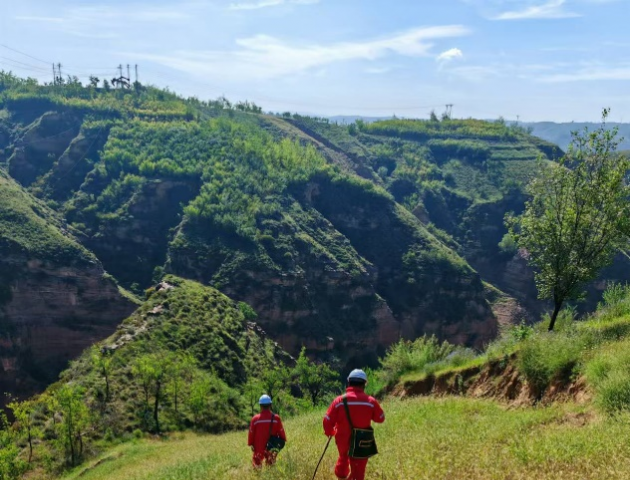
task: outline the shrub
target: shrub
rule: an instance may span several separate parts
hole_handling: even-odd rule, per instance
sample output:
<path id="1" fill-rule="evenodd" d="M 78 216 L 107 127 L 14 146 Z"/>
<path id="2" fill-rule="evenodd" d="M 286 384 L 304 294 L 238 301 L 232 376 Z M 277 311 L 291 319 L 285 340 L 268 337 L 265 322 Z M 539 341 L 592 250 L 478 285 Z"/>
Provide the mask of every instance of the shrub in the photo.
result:
<path id="1" fill-rule="evenodd" d="M 520 371 L 535 390 L 541 395 L 554 379 L 566 379 L 572 375 L 574 369 L 577 365 L 584 347 L 584 338 L 577 334 L 576 330 L 571 330 L 564 332 L 549 333 L 545 332 L 539 332 L 533 335 L 523 342 L 518 357 L 517 364 Z"/>
<path id="2" fill-rule="evenodd" d="M 630 314 L 630 285 L 618 283 L 610 283 L 607 287 L 603 294 L 602 301 L 598 304 L 595 318 L 603 322 L 607 322 L 615 319 L 619 317 L 625 316 Z"/>
<path id="3" fill-rule="evenodd" d="M 422 372 L 435 371 L 430 366 L 445 359 L 458 349 L 447 342 L 440 343 L 435 336 L 423 336 L 414 341 L 402 340 L 390 347 L 385 357 L 381 360 L 383 380 L 388 383 L 395 381 L 400 378 L 403 374 L 411 372 Z"/>

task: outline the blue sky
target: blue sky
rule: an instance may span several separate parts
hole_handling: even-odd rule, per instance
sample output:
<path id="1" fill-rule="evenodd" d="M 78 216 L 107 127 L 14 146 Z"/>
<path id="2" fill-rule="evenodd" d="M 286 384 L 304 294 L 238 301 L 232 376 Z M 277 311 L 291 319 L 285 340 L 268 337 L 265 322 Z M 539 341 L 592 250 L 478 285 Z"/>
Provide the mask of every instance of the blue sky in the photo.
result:
<path id="1" fill-rule="evenodd" d="M 446 104 L 454 104 L 454 116 L 464 117 L 567 121 L 598 120 L 602 107 L 612 107 L 611 121 L 630 121 L 630 0 L 187 0 L 178 2 L 158 0 L 0 0 L 0 68 L 49 81 L 52 76 L 51 62 L 61 62 L 64 72 L 86 77 L 91 73 L 111 79 L 118 64 L 139 64 L 140 80 L 204 99 L 225 95 L 232 100 L 253 100 L 267 110 L 287 110 L 326 115 L 347 114 L 382 116 L 426 117 L 433 108 L 440 114 Z"/>

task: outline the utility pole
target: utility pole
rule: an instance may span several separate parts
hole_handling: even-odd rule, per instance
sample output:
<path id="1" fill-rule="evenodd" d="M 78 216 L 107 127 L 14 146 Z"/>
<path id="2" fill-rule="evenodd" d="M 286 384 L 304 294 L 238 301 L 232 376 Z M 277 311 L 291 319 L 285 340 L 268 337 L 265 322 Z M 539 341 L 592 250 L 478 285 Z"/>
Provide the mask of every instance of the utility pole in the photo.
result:
<path id="1" fill-rule="evenodd" d="M 57 82 L 56 68 L 54 63 L 52 64 L 53 72 L 53 85 L 56 86 Z"/>
<path id="2" fill-rule="evenodd" d="M 123 68 L 122 64 L 119 64 L 118 68 L 119 74 L 119 81 L 117 84 L 117 88 L 122 88 L 122 84 L 121 84 L 120 80 L 123 76 Z"/>
<path id="3" fill-rule="evenodd" d="M 57 72 L 59 80 L 60 85 L 63 81 L 62 68 L 62 66 L 59 62 L 57 65 Z"/>
<path id="4" fill-rule="evenodd" d="M 135 64 L 135 83 L 138 83 L 138 66 L 139 65 Z"/>
<path id="5" fill-rule="evenodd" d="M 130 84 L 131 79 L 130 81 L 130 65 L 128 64 L 126 65 L 127 69 L 127 80 Z"/>
<path id="6" fill-rule="evenodd" d="M 454 105 L 452 104 L 447 104 L 445 113 L 448 118 L 451 118 L 452 116 L 452 110 Z"/>

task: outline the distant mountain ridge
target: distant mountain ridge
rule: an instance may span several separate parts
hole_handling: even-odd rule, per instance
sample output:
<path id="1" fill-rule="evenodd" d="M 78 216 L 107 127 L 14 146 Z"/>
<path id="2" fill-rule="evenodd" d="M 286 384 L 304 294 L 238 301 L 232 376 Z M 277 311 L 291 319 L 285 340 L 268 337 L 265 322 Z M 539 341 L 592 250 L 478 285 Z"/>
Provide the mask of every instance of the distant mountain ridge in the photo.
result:
<path id="1" fill-rule="evenodd" d="M 585 127 L 592 131 L 601 125 L 596 122 L 553 122 L 549 121 L 529 122 L 522 122 L 508 121 L 507 124 L 517 124 L 525 128 L 531 128 L 532 135 L 557 145 L 563 150 L 567 149 L 571 141 L 571 133 L 577 130 L 583 130 Z M 328 117 L 330 121 L 341 124 L 350 124 L 359 120 L 369 123 L 395 118 L 392 116 L 374 117 L 370 116 L 350 115 L 337 115 Z M 607 123 L 610 128 L 618 128 L 621 141 L 619 145 L 619 150 L 630 150 L 630 123 L 611 122 Z"/>

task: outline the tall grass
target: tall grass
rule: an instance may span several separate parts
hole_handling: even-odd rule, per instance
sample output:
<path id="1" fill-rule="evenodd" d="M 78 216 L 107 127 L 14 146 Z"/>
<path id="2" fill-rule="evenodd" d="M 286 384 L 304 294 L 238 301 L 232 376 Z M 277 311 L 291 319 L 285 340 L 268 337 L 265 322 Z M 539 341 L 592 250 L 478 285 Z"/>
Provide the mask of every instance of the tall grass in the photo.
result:
<path id="1" fill-rule="evenodd" d="M 423 336 L 414 341 L 402 340 L 390 347 L 386 355 L 381 361 L 380 379 L 387 384 L 397 381 L 406 373 L 429 374 L 434 373 L 438 370 L 450 367 L 456 367 L 476 356 L 471 350 L 452 345 L 445 341 L 441 343 L 433 336 Z"/>
<path id="2" fill-rule="evenodd" d="M 630 418 L 623 415 L 615 419 L 589 420 L 589 412 L 569 405 L 526 409 L 506 409 L 493 402 L 456 398 L 443 399 L 417 399 L 385 402 L 386 422 L 375 427 L 380 453 L 368 463 L 367 478 L 377 480 L 440 480 L 455 479 L 478 480 L 596 480 L 618 480 L 630 478 Z M 146 440 L 121 446 L 105 455 L 94 468 L 78 469 L 66 476 L 64 480 L 224 480 L 231 479 L 252 480 L 310 480 L 326 441 L 321 431 L 321 411 L 285 422 L 289 442 L 280 455 L 276 467 L 257 473 L 250 466 L 251 453 L 246 446 L 246 432 L 237 432 L 219 436 L 201 436 L 186 434 L 166 441 Z M 333 443 L 322 463 L 316 480 L 332 480 L 336 449 Z"/>

